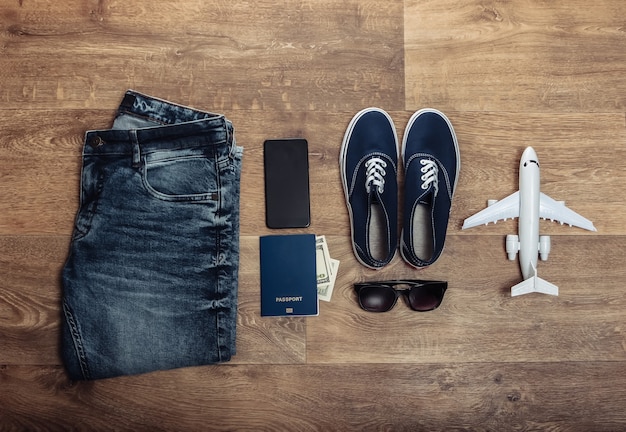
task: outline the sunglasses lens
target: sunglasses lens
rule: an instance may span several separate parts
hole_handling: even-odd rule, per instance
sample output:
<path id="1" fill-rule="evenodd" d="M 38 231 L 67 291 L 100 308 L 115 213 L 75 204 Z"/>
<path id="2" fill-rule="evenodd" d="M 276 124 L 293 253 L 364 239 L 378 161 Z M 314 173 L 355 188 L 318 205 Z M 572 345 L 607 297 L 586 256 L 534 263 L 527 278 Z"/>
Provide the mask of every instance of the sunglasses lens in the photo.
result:
<path id="1" fill-rule="evenodd" d="M 375 312 L 384 312 L 389 310 L 394 306 L 396 299 L 395 291 L 391 287 L 375 286 L 365 286 L 360 289 L 359 294 L 359 301 L 362 308 L 368 311 Z"/>
<path id="2" fill-rule="evenodd" d="M 414 288 L 409 291 L 409 303 L 412 308 L 417 311 L 427 311 L 432 310 L 438 307 L 443 299 L 444 291 L 441 286 L 433 285 L 435 286 L 425 286 Z"/>

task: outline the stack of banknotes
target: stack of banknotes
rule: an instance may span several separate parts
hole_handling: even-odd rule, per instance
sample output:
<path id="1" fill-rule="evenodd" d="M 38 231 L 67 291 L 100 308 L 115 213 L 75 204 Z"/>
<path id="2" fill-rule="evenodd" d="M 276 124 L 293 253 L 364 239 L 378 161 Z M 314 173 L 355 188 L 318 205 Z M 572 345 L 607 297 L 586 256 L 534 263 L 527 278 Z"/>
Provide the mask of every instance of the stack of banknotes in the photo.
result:
<path id="1" fill-rule="evenodd" d="M 325 301 L 330 301 L 333 291 L 339 266 L 340 261 L 330 257 L 329 251 L 325 236 L 316 236 L 316 257 L 317 279 L 318 299 Z"/>

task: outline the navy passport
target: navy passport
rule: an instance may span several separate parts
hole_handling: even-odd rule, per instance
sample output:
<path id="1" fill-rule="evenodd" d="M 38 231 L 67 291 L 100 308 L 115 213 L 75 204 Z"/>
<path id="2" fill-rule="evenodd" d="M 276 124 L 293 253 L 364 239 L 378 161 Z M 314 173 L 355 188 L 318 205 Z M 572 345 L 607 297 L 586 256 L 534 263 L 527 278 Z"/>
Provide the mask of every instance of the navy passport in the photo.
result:
<path id="1" fill-rule="evenodd" d="M 316 264 L 316 247 L 314 234 L 293 234 L 291 235 L 270 235 L 260 237 L 261 310 L 261 316 L 309 316 L 318 315 L 318 302 Z"/>

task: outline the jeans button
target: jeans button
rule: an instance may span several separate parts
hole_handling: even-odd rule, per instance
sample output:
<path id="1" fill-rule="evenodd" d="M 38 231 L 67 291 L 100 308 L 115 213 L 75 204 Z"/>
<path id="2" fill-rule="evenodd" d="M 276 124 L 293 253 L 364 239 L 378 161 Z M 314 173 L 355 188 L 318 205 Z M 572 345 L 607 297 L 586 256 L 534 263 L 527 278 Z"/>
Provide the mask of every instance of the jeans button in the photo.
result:
<path id="1" fill-rule="evenodd" d="M 97 135 L 91 138 L 89 143 L 91 147 L 96 148 L 101 146 L 105 143 L 103 139 Z"/>

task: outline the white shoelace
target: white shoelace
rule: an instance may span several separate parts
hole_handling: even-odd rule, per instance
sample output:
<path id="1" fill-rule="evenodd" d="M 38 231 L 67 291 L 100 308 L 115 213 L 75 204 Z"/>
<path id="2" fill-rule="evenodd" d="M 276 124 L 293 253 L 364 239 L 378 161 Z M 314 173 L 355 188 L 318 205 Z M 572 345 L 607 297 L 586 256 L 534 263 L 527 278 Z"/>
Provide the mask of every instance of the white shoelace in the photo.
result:
<path id="1" fill-rule="evenodd" d="M 366 189 L 368 193 L 371 191 L 371 186 L 373 185 L 377 188 L 378 192 L 382 194 L 384 190 L 384 177 L 386 173 L 385 169 L 387 165 L 385 161 L 378 157 L 373 157 L 365 162 L 366 172 Z"/>
<path id="2" fill-rule="evenodd" d="M 432 184 L 434 188 L 435 194 L 436 196 L 438 192 L 438 167 L 435 161 L 430 160 L 426 159 L 421 159 L 420 162 L 422 166 L 421 171 L 423 174 L 421 177 L 422 182 L 421 189 L 426 190 Z"/>

